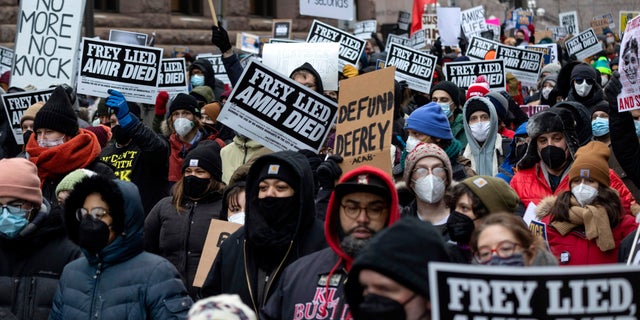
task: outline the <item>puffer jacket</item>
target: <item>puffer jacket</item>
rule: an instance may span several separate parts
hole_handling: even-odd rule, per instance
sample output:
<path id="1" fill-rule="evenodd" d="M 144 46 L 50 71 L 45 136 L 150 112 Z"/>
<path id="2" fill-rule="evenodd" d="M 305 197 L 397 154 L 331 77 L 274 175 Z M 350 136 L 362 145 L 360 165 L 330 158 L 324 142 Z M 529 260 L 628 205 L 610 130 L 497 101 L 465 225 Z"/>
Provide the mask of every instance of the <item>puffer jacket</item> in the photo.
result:
<path id="1" fill-rule="evenodd" d="M 92 255 L 83 249 L 85 256 L 72 262 L 65 267 L 56 291 L 50 316 L 50 320 L 65 319 L 186 319 L 188 310 L 193 303 L 175 267 L 167 260 L 154 254 L 143 251 L 143 234 L 144 212 L 137 188 L 133 183 L 117 180 L 116 184 L 124 197 L 125 231 L 96 255 Z M 77 233 L 77 223 L 71 224 L 69 219 L 75 219 L 74 214 L 67 212 L 65 216 L 70 233 Z"/>
<path id="2" fill-rule="evenodd" d="M 228 184 L 235 170 L 249 161 L 254 155 L 270 153 L 271 151 L 257 142 L 245 137 L 241 137 L 236 135 L 231 144 L 227 145 L 221 149 L 220 154 L 222 161 L 222 181 Z"/>

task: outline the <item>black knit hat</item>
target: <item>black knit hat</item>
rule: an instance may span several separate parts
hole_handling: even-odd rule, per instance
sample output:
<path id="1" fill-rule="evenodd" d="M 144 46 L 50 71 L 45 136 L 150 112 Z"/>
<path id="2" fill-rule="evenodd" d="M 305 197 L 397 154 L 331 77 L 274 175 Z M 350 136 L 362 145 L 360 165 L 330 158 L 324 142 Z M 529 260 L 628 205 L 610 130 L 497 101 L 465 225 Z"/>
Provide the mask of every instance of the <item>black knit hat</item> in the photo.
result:
<path id="1" fill-rule="evenodd" d="M 442 90 L 448 93 L 451 97 L 456 106 L 460 106 L 462 104 L 460 100 L 460 92 L 459 88 L 455 83 L 448 81 L 440 81 L 439 83 L 432 87 L 430 92 L 430 96 L 434 94 L 432 93 L 437 90 Z"/>
<path id="2" fill-rule="evenodd" d="M 465 115 L 464 115 L 468 122 L 471 115 L 475 112 L 479 111 L 483 111 L 487 113 L 488 114 L 490 114 L 488 104 L 491 104 L 491 101 L 486 98 L 482 97 L 471 97 L 466 103 L 466 110 Z"/>
<path id="3" fill-rule="evenodd" d="M 79 127 L 77 117 L 68 98 L 67 94 L 62 86 L 58 86 L 54 90 L 49 99 L 36 115 L 34 122 L 34 131 L 40 128 L 44 128 L 54 130 L 63 133 L 71 138 L 78 133 Z"/>
<path id="4" fill-rule="evenodd" d="M 583 79 L 590 79 L 594 81 L 596 81 L 597 75 L 596 70 L 592 66 L 585 63 L 584 63 L 576 65 L 573 69 L 572 68 L 570 80 L 572 81 L 578 78 Z"/>
<path id="5" fill-rule="evenodd" d="M 187 167 L 200 167 L 208 172 L 215 181 L 222 181 L 222 167 L 219 144 L 215 142 L 203 141 L 195 148 L 190 151 L 189 152 L 184 160 L 182 167 L 183 174 Z"/>
<path id="6" fill-rule="evenodd" d="M 198 105 L 196 98 L 188 94 L 179 93 L 174 99 L 170 101 L 169 110 L 169 115 L 171 115 L 174 111 L 179 110 L 186 110 L 192 113 L 197 117 L 201 117 L 201 111 Z"/>
<path id="7" fill-rule="evenodd" d="M 292 168 L 290 164 L 278 158 L 275 158 L 263 163 L 265 165 L 260 169 L 257 183 L 267 179 L 277 179 L 285 182 L 293 188 L 297 187 L 300 179 L 297 172 Z"/>

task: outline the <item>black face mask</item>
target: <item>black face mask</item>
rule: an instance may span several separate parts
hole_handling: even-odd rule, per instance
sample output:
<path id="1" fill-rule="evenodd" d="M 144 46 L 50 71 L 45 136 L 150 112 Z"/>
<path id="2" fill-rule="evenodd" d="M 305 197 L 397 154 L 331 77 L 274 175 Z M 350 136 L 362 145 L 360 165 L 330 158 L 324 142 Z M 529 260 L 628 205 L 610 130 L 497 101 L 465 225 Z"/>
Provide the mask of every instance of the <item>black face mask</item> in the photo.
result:
<path id="1" fill-rule="evenodd" d="M 117 125 L 111 128 L 111 130 L 113 139 L 120 145 L 124 145 L 128 143 L 131 139 L 129 135 L 120 125 Z"/>
<path id="2" fill-rule="evenodd" d="M 23 142 L 25 146 L 29 140 L 30 136 L 34 133 L 33 132 L 32 130 L 28 130 L 23 133 Z"/>
<path id="3" fill-rule="evenodd" d="M 518 46 L 525 40 L 517 38 L 516 41 L 516 46 Z"/>
<path id="4" fill-rule="evenodd" d="M 382 296 L 374 294 L 367 294 L 359 305 L 357 311 L 355 310 L 354 319 L 370 320 L 401 320 L 407 317 L 404 305 L 392 299 Z M 415 296 L 408 300 L 405 304 L 412 300 Z"/>
<path id="5" fill-rule="evenodd" d="M 183 178 L 183 188 L 184 194 L 188 197 L 192 199 L 198 199 L 204 196 L 208 190 L 210 185 L 211 179 L 199 178 L 195 176 L 191 175 Z"/>
<path id="6" fill-rule="evenodd" d="M 517 164 L 518 161 L 522 159 L 525 155 L 527 151 L 528 144 L 527 143 L 523 143 L 525 144 L 518 145 L 515 150 L 514 157 L 513 165 Z"/>
<path id="7" fill-rule="evenodd" d="M 467 216 L 463 214 L 456 211 L 452 211 L 447 221 L 447 229 L 449 233 L 451 240 L 455 241 L 460 244 L 469 244 L 470 239 L 471 235 L 475 228 L 473 220 Z"/>
<path id="8" fill-rule="evenodd" d="M 543 161 L 548 168 L 554 170 L 558 170 L 562 167 L 566 160 L 566 155 L 565 150 L 555 146 L 549 145 L 540 150 L 540 155 Z"/>
<path id="9" fill-rule="evenodd" d="M 298 208 L 298 204 L 296 203 L 297 197 L 294 196 L 287 197 L 266 197 L 258 200 L 258 206 L 261 214 L 264 218 L 265 222 L 270 226 L 278 226 L 281 222 L 289 220 L 289 217 L 296 215 Z"/>
<path id="10" fill-rule="evenodd" d="M 108 225 L 102 221 L 94 219 L 93 217 L 87 216 L 80 222 L 78 233 L 78 245 L 93 254 L 97 253 L 105 247 L 107 246 L 110 233 Z"/>

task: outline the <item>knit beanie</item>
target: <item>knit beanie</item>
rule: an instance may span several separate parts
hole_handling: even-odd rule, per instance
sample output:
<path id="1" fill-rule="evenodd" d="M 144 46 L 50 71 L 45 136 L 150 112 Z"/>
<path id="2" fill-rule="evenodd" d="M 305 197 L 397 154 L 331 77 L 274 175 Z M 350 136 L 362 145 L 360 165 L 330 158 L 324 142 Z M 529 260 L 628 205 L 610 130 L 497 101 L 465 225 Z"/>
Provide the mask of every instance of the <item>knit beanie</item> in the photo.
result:
<path id="1" fill-rule="evenodd" d="M 559 64 L 555 63 L 551 63 L 544 66 L 541 71 L 541 74 L 547 73 L 551 74 L 555 74 L 557 75 L 560 71 L 561 67 Z"/>
<path id="2" fill-rule="evenodd" d="M 476 195 L 487 209 L 489 213 L 505 212 L 514 213 L 517 209 L 520 202 L 520 199 L 515 191 L 502 179 L 489 176 L 472 176 L 460 182 L 465 185 Z"/>
<path id="3" fill-rule="evenodd" d="M 188 152 L 184 160 L 182 167 L 182 172 L 183 174 L 187 167 L 200 167 L 208 172 L 215 181 L 222 181 L 222 162 L 220 154 L 220 146 L 216 143 L 201 142 L 197 147 Z"/>
<path id="4" fill-rule="evenodd" d="M 237 294 L 222 294 L 197 301 L 190 309 L 188 314 L 189 320 L 256 320 L 257 318 L 255 313 L 252 309 L 245 305 Z"/>
<path id="5" fill-rule="evenodd" d="M 189 94 L 179 93 L 174 99 L 170 101 L 169 106 L 169 115 L 178 110 L 186 110 L 198 117 L 201 117 L 201 112 L 197 102 L 196 98 Z"/>
<path id="6" fill-rule="evenodd" d="M 609 60 L 605 57 L 601 57 L 594 63 L 594 68 L 598 70 L 601 74 L 605 74 L 610 76 L 612 75 L 612 71 L 609 65 Z"/>
<path id="7" fill-rule="evenodd" d="M 37 174 L 37 168 L 35 164 L 28 160 L 23 158 L 6 158 L 0 160 L 0 196 L 5 197 L 9 197 L 26 200 L 33 204 L 39 209 L 43 201 L 42 194 L 40 187 L 40 180 Z"/>
<path id="8" fill-rule="evenodd" d="M 481 76 L 478 76 L 473 84 L 471 84 L 467 90 L 466 97 L 467 101 L 470 97 L 480 96 L 484 96 L 489 93 L 490 89 L 490 86 L 486 79 L 483 75 L 479 75 Z"/>
<path id="9" fill-rule="evenodd" d="M 484 97 L 489 99 L 493 105 L 500 120 L 504 120 L 507 113 L 509 107 L 509 103 L 507 99 L 501 94 L 498 92 L 492 91 L 494 92 L 490 92 Z"/>
<path id="10" fill-rule="evenodd" d="M 420 143 L 410 152 L 408 154 L 405 160 L 405 167 L 403 179 L 408 187 L 411 182 L 411 176 L 417 162 L 426 157 L 433 157 L 441 160 L 445 167 L 447 174 L 448 181 L 445 181 L 446 186 L 450 185 L 453 180 L 452 176 L 453 172 L 450 160 L 445 151 L 435 144 L 431 143 Z"/>
<path id="11" fill-rule="evenodd" d="M 194 97 L 198 101 L 204 102 L 206 104 L 211 102 L 215 100 L 214 92 L 213 91 L 210 87 L 206 86 L 200 86 L 193 88 L 191 92 L 189 94 Z"/>
<path id="12" fill-rule="evenodd" d="M 86 177 L 92 176 L 96 174 L 95 172 L 87 169 L 76 169 L 68 174 L 60 181 L 55 190 L 56 195 L 62 191 L 72 191 L 75 185 L 79 182 Z"/>
<path id="13" fill-rule="evenodd" d="M 217 122 L 217 118 L 220 112 L 221 112 L 221 108 L 220 103 L 216 102 L 212 102 L 203 106 L 202 111 L 202 113 L 206 114 L 214 123 Z"/>
<path id="14" fill-rule="evenodd" d="M 69 137 L 73 137 L 78 133 L 79 127 L 77 117 L 73 110 L 67 94 L 62 86 L 58 86 L 54 90 L 49 99 L 37 113 L 34 122 L 34 132 L 40 128 L 44 128 L 54 130 L 63 133 Z"/>
<path id="15" fill-rule="evenodd" d="M 569 182 L 573 181 L 580 178 L 588 178 L 594 180 L 607 187 L 610 185 L 610 179 L 608 162 L 610 155 L 610 150 L 606 144 L 598 141 L 593 141 L 578 149 L 575 155 L 576 157 L 569 171 Z"/>
<path id="16" fill-rule="evenodd" d="M 435 138 L 450 140 L 453 139 L 449 122 L 441 107 L 436 102 L 431 102 L 413 111 L 406 120 L 404 130 L 410 129 Z"/>
<path id="17" fill-rule="evenodd" d="M 585 79 L 590 79 L 594 81 L 596 81 L 597 74 L 595 69 L 589 65 L 585 63 L 583 63 L 576 65 L 572 70 L 570 80 L 572 84 L 574 80 L 578 78 Z"/>
<path id="18" fill-rule="evenodd" d="M 277 179 L 285 182 L 294 189 L 300 180 L 299 175 L 290 164 L 278 158 L 273 158 L 266 162 L 265 162 L 263 167 L 259 170 L 258 179 L 258 183 L 266 179 Z"/>
<path id="19" fill-rule="evenodd" d="M 483 111 L 490 115 L 491 114 L 489 110 L 488 104 L 491 104 L 490 100 L 486 98 L 482 97 L 473 97 L 468 100 L 467 101 L 465 106 L 466 110 L 465 115 L 464 115 L 468 123 L 469 119 L 473 113 L 479 111 Z"/>
<path id="20" fill-rule="evenodd" d="M 23 114 L 20 120 L 20 124 L 27 120 L 34 120 L 37 113 L 43 106 L 45 102 L 37 102 L 28 108 L 27 108 Z"/>
<path id="21" fill-rule="evenodd" d="M 435 91 L 440 90 L 447 92 L 456 106 L 460 106 L 462 104 L 460 100 L 460 92 L 459 88 L 455 83 L 448 81 L 440 81 L 439 83 L 434 86 L 432 86 L 430 92 L 430 96 L 432 96 Z"/>
<path id="22" fill-rule="evenodd" d="M 98 141 L 102 149 L 103 148 L 107 145 L 107 144 L 109 140 L 109 133 L 106 128 L 108 127 L 101 125 L 97 125 L 99 126 L 94 126 L 83 128 L 85 129 L 92 132 L 97 138 Z"/>
<path id="23" fill-rule="evenodd" d="M 605 100 L 603 100 L 599 102 L 594 106 L 591 108 L 592 114 L 598 111 L 600 111 L 604 112 L 608 114 L 610 113 L 610 110 L 608 102 Z"/>

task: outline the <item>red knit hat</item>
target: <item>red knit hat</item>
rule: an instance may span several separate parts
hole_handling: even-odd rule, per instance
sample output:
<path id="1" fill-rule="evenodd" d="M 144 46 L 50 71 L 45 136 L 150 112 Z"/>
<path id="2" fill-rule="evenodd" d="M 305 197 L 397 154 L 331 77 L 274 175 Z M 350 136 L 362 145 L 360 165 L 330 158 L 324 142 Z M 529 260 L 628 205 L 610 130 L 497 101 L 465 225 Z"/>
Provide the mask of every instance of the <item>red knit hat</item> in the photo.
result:
<path id="1" fill-rule="evenodd" d="M 7 197 L 11 197 L 28 201 L 34 205 L 34 209 L 39 210 L 42 203 L 42 193 L 40 187 L 40 180 L 37 174 L 37 168 L 35 164 L 28 160 L 23 158 L 7 158 L 0 160 L 0 196 Z"/>
<path id="2" fill-rule="evenodd" d="M 490 89 L 489 83 L 487 82 L 485 76 L 481 75 L 476 78 L 476 82 L 469 86 L 469 87 L 466 94 L 467 101 L 470 97 L 481 96 L 481 97 L 489 93 Z"/>

